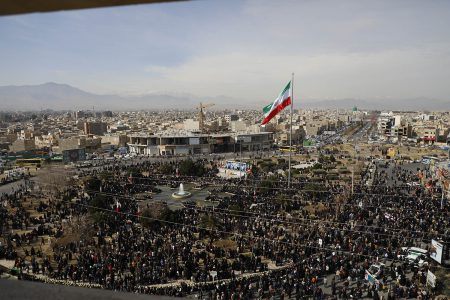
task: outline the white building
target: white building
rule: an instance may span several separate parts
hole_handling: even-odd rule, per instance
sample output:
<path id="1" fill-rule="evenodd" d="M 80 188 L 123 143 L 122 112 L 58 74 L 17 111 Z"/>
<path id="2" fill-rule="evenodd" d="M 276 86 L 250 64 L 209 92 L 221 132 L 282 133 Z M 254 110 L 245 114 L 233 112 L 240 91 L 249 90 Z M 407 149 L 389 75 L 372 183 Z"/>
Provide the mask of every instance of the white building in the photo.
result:
<path id="1" fill-rule="evenodd" d="M 235 132 L 246 131 L 247 129 L 247 124 L 243 121 L 233 121 L 230 123 L 231 131 Z"/>
<path id="2" fill-rule="evenodd" d="M 225 121 L 229 123 L 233 121 L 237 121 L 239 120 L 239 116 L 236 114 L 229 114 L 224 116 Z"/>
<path id="3" fill-rule="evenodd" d="M 134 153 L 146 155 L 180 155 L 203 154 L 207 154 L 211 153 L 211 148 L 208 139 L 208 135 L 204 134 L 196 134 L 186 131 L 168 131 L 152 135 L 134 135 L 130 136 L 130 141 L 129 143 L 130 153 Z"/>
<path id="4" fill-rule="evenodd" d="M 153 134 L 131 135 L 129 144 L 128 144 L 130 152 L 139 154 L 160 156 L 169 155 L 184 155 L 203 154 L 248 151 L 268 151 L 273 144 L 273 134 L 268 132 L 260 133 L 245 133 L 223 134 L 196 134 L 191 132 L 181 131 L 168 131 L 158 134 Z"/>
<path id="5" fill-rule="evenodd" d="M 200 130 L 200 126 L 199 121 L 196 121 L 192 119 L 186 119 L 183 123 L 184 130 L 189 131 L 198 131 Z"/>

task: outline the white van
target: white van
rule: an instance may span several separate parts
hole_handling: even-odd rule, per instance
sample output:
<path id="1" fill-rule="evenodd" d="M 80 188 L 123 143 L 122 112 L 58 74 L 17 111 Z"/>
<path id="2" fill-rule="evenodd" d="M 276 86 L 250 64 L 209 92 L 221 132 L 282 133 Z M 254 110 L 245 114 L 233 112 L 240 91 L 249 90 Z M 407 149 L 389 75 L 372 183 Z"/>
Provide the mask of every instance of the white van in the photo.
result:
<path id="1" fill-rule="evenodd" d="M 428 252 L 427 250 L 416 247 L 402 247 L 402 251 L 404 254 L 399 256 L 405 258 L 407 258 L 405 259 L 412 263 L 417 263 L 419 267 L 421 267 L 428 264 L 426 260 L 428 256 Z"/>

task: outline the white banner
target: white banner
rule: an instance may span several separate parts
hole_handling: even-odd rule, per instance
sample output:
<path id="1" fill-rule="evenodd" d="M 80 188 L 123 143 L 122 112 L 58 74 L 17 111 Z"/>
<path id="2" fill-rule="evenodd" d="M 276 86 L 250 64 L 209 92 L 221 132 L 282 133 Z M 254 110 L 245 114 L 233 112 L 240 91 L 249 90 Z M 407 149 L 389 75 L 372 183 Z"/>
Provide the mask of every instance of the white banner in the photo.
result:
<path id="1" fill-rule="evenodd" d="M 436 261 L 441 264 L 442 262 L 443 246 L 444 245 L 435 240 L 432 240 L 431 242 L 432 246 L 430 250 L 430 257 Z"/>
<path id="2" fill-rule="evenodd" d="M 427 285 L 430 285 L 431 287 L 435 287 L 436 283 L 436 276 L 429 270 L 428 269 L 427 278 Z"/>

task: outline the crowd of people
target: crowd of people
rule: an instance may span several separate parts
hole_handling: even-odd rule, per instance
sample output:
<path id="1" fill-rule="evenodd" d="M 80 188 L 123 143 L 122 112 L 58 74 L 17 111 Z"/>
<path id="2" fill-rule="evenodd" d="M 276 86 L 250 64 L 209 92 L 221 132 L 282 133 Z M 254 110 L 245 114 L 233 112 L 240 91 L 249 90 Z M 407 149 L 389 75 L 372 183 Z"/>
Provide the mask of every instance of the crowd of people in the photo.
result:
<path id="1" fill-rule="evenodd" d="M 161 173 L 162 165 L 171 165 L 171 170 L 177 170 L 178 161 L 139 161 L 130 165 L 116 163 L 95 168 L 78 170 L 69 185 L 52 188 L 51 184 L 36 183 L 34 190 L 22 187 L 10 194 L 2 195 L 0 212 L 3 243 L 0 248 L 0 258 L 14 259 L 24 278 L 52 282 L 67 282 L 113 290 L 175 296 L 195 295 L 200 298 L 217 299 L 283 298 L 344 299 L 368 297 L 379 300 L 386 291 L 389 300 L 403 297 L 430 299 L 430 293 L 425 291 L 424 275 L 433 262 L 420 266 L 401 260 L 402 247 L 429 247 L 432 238 L 449 244 L 450 217 L 448 205 L 441 209 L 441 203 L 424 187 L 407 185 L 414 177 L 414 173 L 395 165 L 391 176 L 374 162 L 361 171 L 362 182 L 354 186 L 351 193 L 349 186 L 338 181 L 315 184 L 316 189 L 305 179 L 294 179 L 291 189 L 286 189 L 286 179 L 262 172 L 240 179 L 225 179 L 214 176 L 214 169 L 220 162 L 204 160 L 209 170 L 201 177 Z M 163 205 L 160 213 L 152 211 L 151 200 L 138 201 L 135 195 L 145 192 L 160 193 L 159 186 L 175 186 L 183 182 L 192 182 L 199 185 L 208 185 L 217 206 L 200 206 L 188 201 L 174 211 Z M 365 279 L 366 272 L 373 263 L 385 263 L 386 268 L 372 285 Z M 51 241 L 51 256 L 36 247 Z M 87 233 L 70 240 L 77 219 L 77 229 Z M 33 217 L 32 209 L 41 217 Z M 372 184 L 363 184 L 368 178 Z M 226 191 L 227 197 L 219 196 Z"/>

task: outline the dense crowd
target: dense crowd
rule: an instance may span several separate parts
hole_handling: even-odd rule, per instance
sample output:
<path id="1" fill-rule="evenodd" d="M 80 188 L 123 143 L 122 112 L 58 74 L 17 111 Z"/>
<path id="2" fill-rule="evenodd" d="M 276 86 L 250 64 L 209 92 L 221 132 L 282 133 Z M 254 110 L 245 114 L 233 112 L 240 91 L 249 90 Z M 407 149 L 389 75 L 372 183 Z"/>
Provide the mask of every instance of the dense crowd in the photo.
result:
<path id="1" fill-rule="evenodd" d="M 401 260 L 402 248 L 411 246 L 428 247 L 432 238 L 449 243 L 450 218 L 448 205 L 441 209 L 440 200 L 424 187 L 406 185 L 417 177 L 415 172 L 403 169 L 401 165 L 395 165 L 391 176 L 383 167 L 372 164 L 362 171 L 360 184 L 355 185 L 352 194 L 348 184 L 333 182 L 312 185 L 304 179 L 293 180 L 292 189 L 286 189 L 285 179 L 260 172 L 243 179 L 224 179 L 213 175 L 218 162 L 205 160 L 201 163 L 210 166 L 201 178 L 174 174 L 161 174 L 162 164 L 172 165 L 172 170 L 177 170 L 178 162 L 156 162 L 142 161 L 129 165 L 115 164 L 77 171 L 78 182 L 49 193 L 45 184 L 32 191 L 22 187 L 10 194 L 1 196 L 2 205 L 0 209 L 1 227 L 4 243 L 0 248 L 0 258 L 15 259 L 25 278 L 52 282 L 77 282 L 84 285 L 122 291 L 178 296 L 196 295 L 200 298 L 219 299 L 282 298 L 346 299 L 368 297 L 379 300 L 382 291 L 389 289 L 388 299 L 396 299 L 404 297 L 429 299 L 431 294 L 424 291 L 428 265 L 420 266 Z M 159 216 L 142 214 L 147 210 L 152 210 L 151 201 L 137 201 L 136 194 L 148 192 L 159 193 L 158 186 L 175 186 L 186 181 L 198 184 L 210 184 L 211 198 L 219 204 L 213 206 L 199 206 L 188 200 L 181 209 L 170 210 L 165 206 Z M 52 243 L 52 255 L 47 255 L 34 245 L 47 243 L 43 236 L 50 236 L 55 240 L 70 234 L 71 222 L 93 218 L 95 222 L 85 221 L 89 233 L 66 243 Z M 371 285 L 363 278 L 371 264 L 384 262 L 386 266 L 375 284 Z M 43 215 L 38 218 L 30 216 L 30 209 Z M 34 228 L 23 234 L 13 233 L 28 228 Z M 24 255 L 18 255 L 17 249 L 25 249 Z M 29 263 L 24 256 L 32 257 Z M 370 179 L 371 184 L 363 184 Z"/>

